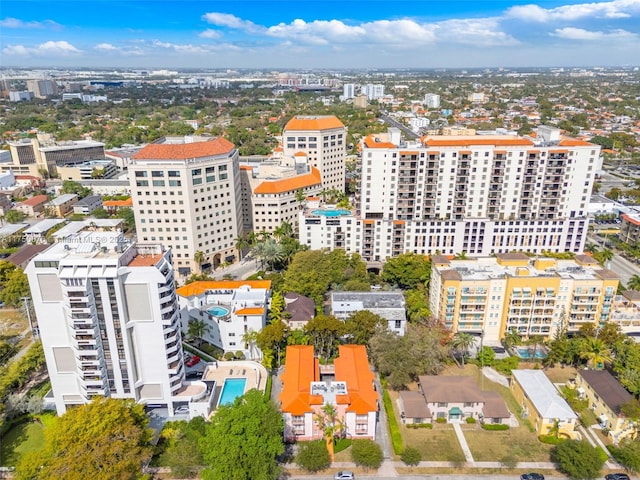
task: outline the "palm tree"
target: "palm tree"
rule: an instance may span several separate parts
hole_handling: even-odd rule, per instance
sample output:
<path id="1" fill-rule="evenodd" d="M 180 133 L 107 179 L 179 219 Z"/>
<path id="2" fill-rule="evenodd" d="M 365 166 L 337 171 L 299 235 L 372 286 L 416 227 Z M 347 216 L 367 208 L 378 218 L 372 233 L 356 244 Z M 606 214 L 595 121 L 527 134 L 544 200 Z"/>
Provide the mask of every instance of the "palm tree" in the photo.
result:
<path id="1" fill-rule="evenodd" d="M 459 332 L 453 338 L 451 342 L 452 347 L 454 352 L 454 360 L 456 351 L 457 352 L 461 353 L 461 366 L 464 366 L 464 362 L 465 356 L 470 348 L 475 344 L 475 337 L 469 333 Z"/>
<path id="2" fill-rule="evenodd" d="M 639 291 L 640 289 L 640 275 L 636 274 L 632 275 L 634 276 L 631 276 L 627 284 L 627 288 L 631 290 L 634 290 Z"/>
<path id="3" fill-rule="evenodd" d="M 304 191 L 302 189 L 298 189 L 295 193 L 295 199 L 298 203 L 299 204 L 299 208 L 301 211 L 304 207 L 306 203 L 306 195 Z"/>
<path id="4" fill-rule="evenodd" d="M 194 319 L 190 319 L 188 325 L 188 333 L 190 340 L 196 343 L 199 348 L 202 344 L 203 336 L 210 331 L 210 327 L 204 320 Z"/>
<path id="5" fill-rule="evenodd" d="M 248 240 L 247 236 L 243 234 L 236 238 L 235 246 L 238 251 L 239 255 L 239 260 L 242 260 L 244 250 L 250 246 L 249 240 Z"/>
<path id="6" fill-rule="evenodd" d="M 600 255 L 602 259 L 601 264 L 605 265 L 609 262 L 614 258 L 614 252 L 610 249 L 605 247 L 601 250 Z"/>
<path id="7" fill-rule="evenodd" d="M 515 329 L 511 329 L 506 332 L 503 341 L 505 348 L 509 349 L 514 346 L 520 344 L 522 339 L 519 333 Z"/>
<path id="8" fill-rule="evenodd" d="M 584 250 L 589 252 L 593 255 L 597 253 L 599 250 L 599 248 L 597 244 L 591 243 L 587 243 L 584 248 Z"/>
<path id="9" fill-rule="evenodd" d="M 464 250 L 458 254 L 457 253 L 454 257 L 454 259 L 459 260 L 465 260 L 469 257 L 467 257 L 467 252 Z"/>
<path id="10" fill-rule="evenodd" d="M 279 240 L 279 239 L 289 237 L 293 234 L 293 226 L 289 223 L 287 222 L 283 222 L 280 226 L 276 227 L 273 232 L 274 237 Z"/>
<path id="11" fill-rule="evenodd" d="M 250 354 L 250 361 L 255 359 L 254 353 L 258 336 L 258 332 L 252 329 L 250 329 L 243 334 L 242 341 L 246 344 Z"/>
<path id="12" fill-rule="evenodd" d="M 597 338 L 589 337 L 584 340 L 580 354 L 580 358 L 587 360 L 587 365 L 592 368 L 599 369 L 597 370 L 604 368 L 604 365 L 612 362 L 612 352 L 602 340 Z"/>
<path id="13" fill-rule="evenodd" d="M 314 416 L 314 420 L 323 434 L 329 454 L 332 463 L 334 460 L 334 446 L 336 439 L 336 432 L 341 436 L 345 434 L 344 422 L 340 419 L 339 419 L 337 411 L 334 405 L 327 403 L 322 407 L 321 411 Z"/>
<path id="14" fill-rule="evenodd" d="M 268 267 L 273 271 L 275 264 L 281 262 L 284 258 L 284 254 L 282 246 L 273 238 L 270 238 L 263 242 L 262 243 L 262 256 Z"/>
<path id="15" fill-rule="evenodd" d="M 202 264 L 203 264 L 205 260 L 205 256 L 204 252 L 200 251 L 196 251 L 193 258 L 195 263 L 199 266 L 198 267 L 199 271 L 202 272 Z"/>

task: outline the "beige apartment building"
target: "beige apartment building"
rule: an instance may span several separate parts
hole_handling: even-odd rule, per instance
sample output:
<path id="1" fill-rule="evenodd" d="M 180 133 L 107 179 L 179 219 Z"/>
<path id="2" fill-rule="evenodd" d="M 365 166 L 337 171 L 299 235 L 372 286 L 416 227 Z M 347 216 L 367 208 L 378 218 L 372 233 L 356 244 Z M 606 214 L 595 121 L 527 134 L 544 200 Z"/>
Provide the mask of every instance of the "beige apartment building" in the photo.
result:
<path id="1" fill-rule="evenodd" d="M 619 278 L 613 271 L 602 268 L 597 262 L 587 255 L 577 255 L 574 260 L 558 260 L 550 258 L 530 258 L 522 253 L 504 253 L 495 257 L 466 260 L 450 260 L 440 255 L 433 256 L 430 286 L 430 305 L 432 314 L 444 321 L 446 326 L 454 332 L 483 334 L 485 344 L 498 344 L 508 331 L 515 331 L 524 338 L 535 337 L 551 338 L 556 330 L 564 326 L 570 334 L 577 334 L 583 325 L 589 324 L 597 326 L 609 320 Z"/>
<path id="2" fill-rule="evenodd" d="M 145 147 L 133 157 L 129 167 L 131 187 L 138 242 L 143 244 L 159 242 L 172 249 L 174 263 L 180 275 L 188 275 L 201 269 L 194 259 L 196 252 L 203 252 L 202 268 L 217 268 L 221 263 L 234 261 L 236 257 L 235 243 L 240 233 L 242 218 L 238 153 L 234 145 L 224 138 L 206 139 L 195 137 L 167 137 Z"/>
<path id="3" fill-rule="evenodd" d="M 346 131 L 343 123 L 336 116 L 295 116 L 286 125 L 283 132 L 283 152 L 285 156 L 291 157 L 305 155 L 308 165 L 318 169 L 322 180 L 322 187 L 327 190 L 334 189 L 344 192 L 345 186 Z"/>

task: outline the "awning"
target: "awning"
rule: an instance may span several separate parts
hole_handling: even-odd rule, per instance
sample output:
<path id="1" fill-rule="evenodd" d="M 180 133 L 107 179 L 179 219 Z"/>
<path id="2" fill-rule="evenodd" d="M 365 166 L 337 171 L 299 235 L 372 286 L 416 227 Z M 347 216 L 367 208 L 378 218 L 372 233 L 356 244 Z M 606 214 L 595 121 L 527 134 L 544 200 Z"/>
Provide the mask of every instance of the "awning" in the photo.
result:
<path id="1" fill-rule="evenodd" d="M 458 407 L 454 407 L 449 410 L 449 415 L 461 415 L 463 414 L 462 410 Z"/>

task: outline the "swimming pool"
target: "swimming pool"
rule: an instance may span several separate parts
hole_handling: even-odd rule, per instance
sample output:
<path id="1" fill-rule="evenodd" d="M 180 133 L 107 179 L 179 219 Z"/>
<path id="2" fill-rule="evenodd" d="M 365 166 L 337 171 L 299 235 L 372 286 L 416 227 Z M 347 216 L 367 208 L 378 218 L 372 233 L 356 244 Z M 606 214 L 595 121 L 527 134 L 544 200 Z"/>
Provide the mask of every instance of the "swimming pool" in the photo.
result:
<path id="1" fill-rule="evenodd" d="M 339 216 L 350 215 L 351 211 L 350 210 L 342 209 L 338 209 L 334 210 L 317 210 L 311 211 L 312 215 L 317 215 L 329 217 L 335 217 Z"/>
<path id="2" fill-rule="evenodd" d="M 516 352 L 519 357 L 523 359 L 530 359 L 534 358 L 533 352 L 533 348 L 523 347 L 516 348 Z M 547 357 L 547 353 L 542 347 L 538 347 L 535 352 L 535 359 L 544 359 Z"/>
<path id="3" fill-rule="evenodd" d="M 226 308 L 218 306 L 214 306 L 214 307 L 208 309 L 207 312 L 211 315 L 217 317 L 221 317 L 225 316 L 229 314 L 229 310 Z"/>
<path id="4" fill-rule="evenodd" d="M 219 405 L 225 405 L 233 403 L 236 398 L 242 396 L 244 392 L 246 384 L 246 378 L 227 378 L 224 383 L 218 404 Z"/>

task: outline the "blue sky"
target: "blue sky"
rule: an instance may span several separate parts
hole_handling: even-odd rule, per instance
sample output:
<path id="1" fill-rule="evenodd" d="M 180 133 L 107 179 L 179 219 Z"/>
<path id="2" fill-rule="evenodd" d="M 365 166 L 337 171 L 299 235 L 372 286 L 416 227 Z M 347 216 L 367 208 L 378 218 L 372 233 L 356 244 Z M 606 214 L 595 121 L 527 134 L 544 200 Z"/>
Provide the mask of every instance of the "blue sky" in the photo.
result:
<path id="1" fill-rule="evenodd" d="M 640 0 L 615 0 L 602 2 L 469 0 L 432 1 L 428 0 L 398 1 L 391 0 L 343 1 L 335 0 L 257 1 L 81 0 L 70 1 L 40 0 L 2 0 L 0 11 L 0 65 L 7 66 L 222 68 L 417 68 L 640 65 Z"/>

